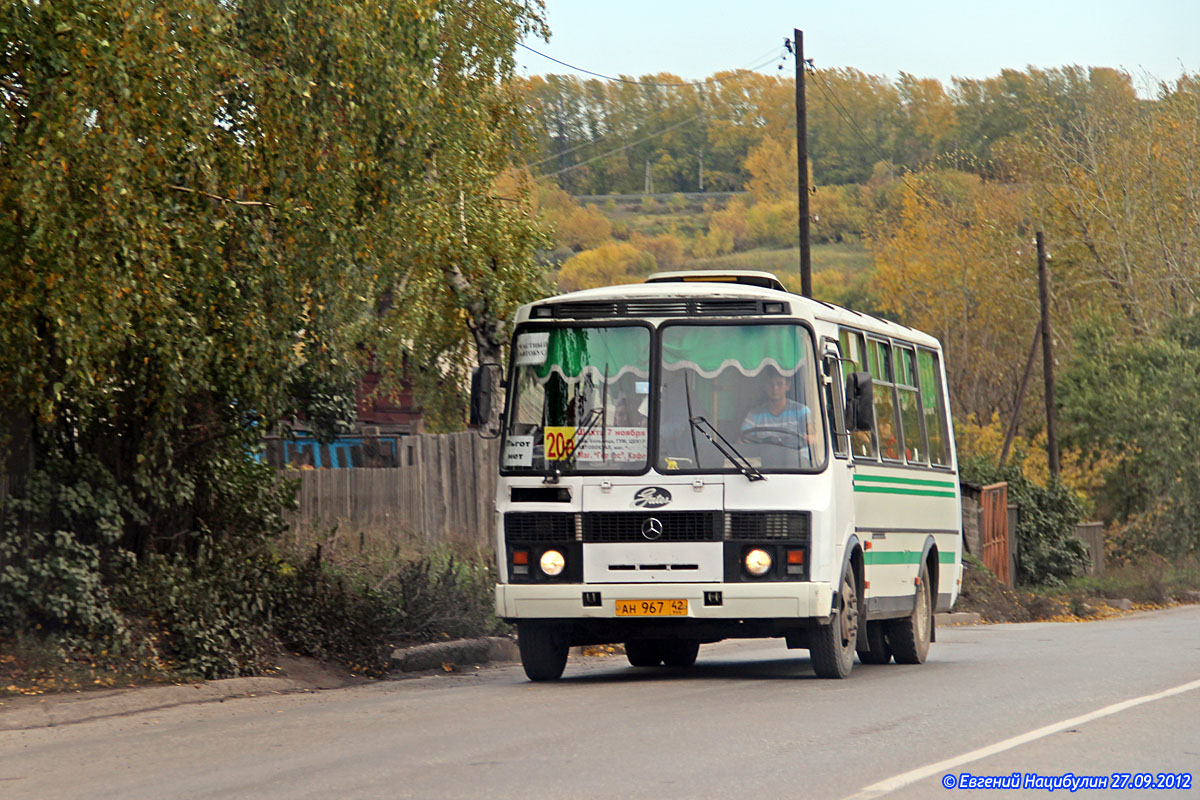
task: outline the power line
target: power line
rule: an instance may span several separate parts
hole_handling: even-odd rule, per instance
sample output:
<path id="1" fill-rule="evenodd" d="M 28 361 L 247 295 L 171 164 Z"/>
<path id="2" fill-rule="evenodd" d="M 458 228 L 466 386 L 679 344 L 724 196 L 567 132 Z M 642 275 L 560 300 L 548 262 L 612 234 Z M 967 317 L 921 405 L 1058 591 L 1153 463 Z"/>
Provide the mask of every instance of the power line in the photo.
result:
<path id="1" fill-rule="evenodd" d="M 776 56 L 772 57 L 753 67 L 733 70 L 731 75 L 719 78 L 715 77 L 710 77 L 700 81 L 673 83 L 662 83 L 650 81 L 642 81 L 616 76 L 612 76 L 586 69 L 569 63 L 548 55 L 518 41 L 516 45 L 548 60 L 578 72 L 611 81 L 633 85 L 664 88 L 677 88 L 705 86 L 730 80 L 747 72 L 752 72 L 774 61 Z M 773 47 L 772 53 L 778 49 Z"/>
<path id="2" fill-rule="evenodd" d="M 827 92 L 825 87 L 826 81 L 814 67 L 811 71 L 815 77 L 819 78 L 818 87 L 829 101 L 839 115 L 852 127 L 859 137 L 878 157 L 882 161 L 893 163 L 891 159 L 884 155 L 874 143 L 867 138 L 865 134 L 837 99 Z M 935 202 L 922 190 L 922 186 L 909 180 L 909 175 L 905 174 L 902 178 L 903 183 L 914 191 L 918 197 L 931 207 Z"/>
<path id="3" fill-rule="evenodd" d="M 621 152 L 639 144 L 662 135 L 699 119 L 705 115 L 701 113 L 656 132 L 635 140 L 615 149 L 601 154 L 556 171 L 544 174 L 543 177 L 553 177 Z"/>
<path id="4" fill-rule="evenodd" d="M 594 146 L 603 140 L 616 134 L 611 132 L 556 153 L 538 161 L 524 164 L 525 168 L 532 168 L 556 159 L 575 151 L 587 147 Z M 703 115 L 703 113 L 681 123 L 669 127 L 638 141 L 638 143 L 647 139 L 664 134 L 698 118 Z M 776 60 L 777 56 L 773 54 L 770 58 L 755 66 L 746 68 L 740 71 L 754 71 Z M 601 157 L 626 149 L 632 145 L 627 145 L 582 163 L 588 163 Z M 565 171 L 581 164 L 576 164 L 559 172 Z"/>
<path id="5" fill-rule="evenodd" d="M 819 71 L 814 68 L 811 71 L 814 76 L 818 78 L 818 88 L 834 108 L 837 113 L 850 125 L 864 143 L 873 150 L 880 160 L 891 162 L 891 160 L 881 152 L 875 143 L 870 140 L 837 99 L 829 93 L 833 90 L 826 91 L 826 80 L 821 76 Z"/>

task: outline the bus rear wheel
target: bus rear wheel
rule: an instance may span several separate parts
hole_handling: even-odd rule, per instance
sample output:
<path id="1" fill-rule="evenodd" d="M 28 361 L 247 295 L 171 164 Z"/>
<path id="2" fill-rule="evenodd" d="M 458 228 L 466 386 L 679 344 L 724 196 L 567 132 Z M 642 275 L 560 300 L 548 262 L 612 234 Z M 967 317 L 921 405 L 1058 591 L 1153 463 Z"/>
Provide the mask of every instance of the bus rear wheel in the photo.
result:
<path id="1" fill-rule="evenodd" d="M 864 664 L 888 664 L 892 658 L 892 650 L 887 638 L 887 623 L 883 621 L 868 621 L 860 625 L 857 647 L 860 661 Z"/>
<path id="2" fill-rule="evenodd" d="M 688 667 L 694 664 L 698 656 L 699 640 L 692 640 L 682 639 L 680 640 L 664 640 L 660 645 L 660 651 L 664 665 L 668 667 Z"/>
<path id="3" fill-rule="evenodd" d="M 658 640 L 638 639 L 625 642 L 625 649 L 628 661 L 633 667 L 655 667 L 663 662 L 663 653 Z"/>
<path id="4" fill-rule="evenodd" d="M 565 668 L 569 650 L 567 632 L 559 626 L 528 622 L 518 622 L 518 645 L 523 668 L 528 678 L 533 681 L 553 681 L 560 678 Z"/>
<path id="5" fill-rule="evenodd" d="M 891 622 L 888 629 L 888 639 L 891 644 L 896 662 L 900 664 L 921 664 L 925 662 L 929 649 L 934 620 L 928 569 L 923 562 L 920 569 L 913 613 L 909 617 Z"/>
<path id="6" fill-rule="evenodd" d="M 853 569 L 847 566 L 842 582 L 833 616 L 830 622 L 819 626 L 811 633 L 810 656 L 817 677 L 839 679 L 847 677 L 851 672 L 857 642 L 859 618 L 856 582 Z"/>

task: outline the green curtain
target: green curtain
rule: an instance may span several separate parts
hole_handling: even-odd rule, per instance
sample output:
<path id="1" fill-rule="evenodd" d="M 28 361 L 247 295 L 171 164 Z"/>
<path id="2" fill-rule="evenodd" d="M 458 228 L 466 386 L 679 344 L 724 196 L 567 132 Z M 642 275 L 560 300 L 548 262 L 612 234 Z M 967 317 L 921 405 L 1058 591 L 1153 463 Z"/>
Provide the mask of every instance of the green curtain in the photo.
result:
<path id="1" fill-rule="evenodd" d="M 787 376 L 794 374 L 807 358 L 809 337 L 806 330 L 796 325 L 757 325 L 703 326 L 681 325 L 664 328 L 662 332 L 664 367 L 669 370 L 688 368 L 696 370 L 706 378 L 714 378 L 725 366 L 734 366 L 748 376 L 756 375 L 767 365 L 774 366 Z"/>
<path id="2" fill-rule="evenodd" d="M 546 362 L 531 366 L 540 382 L 544 382 L 554 371 L 572 384 L 589 371 L 602 379 L 606 374 L 609 381 L 614 381 L 625 372 L 631 371 L 642 377 L 649 377 L 650 332 L 641 326 L 598 328 L 558 328 L 550 330 Z"/>

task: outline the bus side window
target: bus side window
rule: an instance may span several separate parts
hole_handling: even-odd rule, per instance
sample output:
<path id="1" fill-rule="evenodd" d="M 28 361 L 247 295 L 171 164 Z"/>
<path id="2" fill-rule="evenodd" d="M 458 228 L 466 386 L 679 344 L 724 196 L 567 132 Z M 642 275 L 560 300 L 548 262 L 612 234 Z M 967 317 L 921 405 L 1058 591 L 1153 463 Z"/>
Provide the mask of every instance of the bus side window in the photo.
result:
<path id="1" fill-rule="evenodd" d="M 841 364 L 836 353 L 825 355 L 824 362 L 825 379 L 823 384 L 826 407 L 826 416 L 829 422 L 831 439 L 835 456 L 845 458 L 848 454 L 848 440 L 844 412 L 844 385 L 842 379 Z"/>
<path id="2" fill-rule="evenodd" d="M 853 363 L 853 371 L 868 371 L 865 339 L 861 332 L 842 327 L 839 333 L 842 354 Z M 874 430 L 868 431 L 856 431 L 851 434 L 851 448 L 856 458 L 861 459 L 877 459 L 877 444 Z"/>
<path id="3" fill-rule="evenodd" d="M 946 411 L 942 386 L 940 365 L 938 355 L 932 351 L 920 349 L 917 356 L 922 413 L 928 438 L 930 461 L 935 466 L 949 466 L 950 462 L 948 447 L 949 441 Z"/>
<path id="4" fill-rule="evenodd" d="M 873 339 L 869 343 L 868 357 L 870 370 L 875 385 L 874 390 L 876 434 L 880 455 L 884 460 L 903 461 L 903 445 L 897 419 L 893 380 L 893 355 L 890 342 Z"/>
<path id="5" fill-rule="evenodd" d="M 911 346 L 897 344 L 895 349 L 896 359 L 896 388 L 899 404 L 904 449 L 908 463 L 923 465 L 929 464 L 919 403 L 919 395 L 914 352 Z"/>

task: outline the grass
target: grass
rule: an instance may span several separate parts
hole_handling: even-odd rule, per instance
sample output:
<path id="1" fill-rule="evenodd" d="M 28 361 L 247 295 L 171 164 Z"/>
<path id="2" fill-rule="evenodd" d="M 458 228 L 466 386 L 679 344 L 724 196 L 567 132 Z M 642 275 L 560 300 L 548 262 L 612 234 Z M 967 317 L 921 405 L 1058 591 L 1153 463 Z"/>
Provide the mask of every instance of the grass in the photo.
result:
<path id="1" fill-rule="evenodd" d="M 681 263 L 680 269 L 731 269 L 754 270 L 773 272 L 782 279 L 792 275 L 799 276 L 799 247 L 780 249 L 756 249 L 713 258 L 695 259 Z M 811 247 L 811 255 L 814 272 L 818 273 L 825 270 L 837 270 L 851 275 L 861 273 L 871 267 L 871 256 L 861 244 L 839 243 L 835 244 L 818 244 Z"/>
<path id="2" fill-rule="evenodd" d="M 970 555 L 964 555 L 964 580 L 957 610 L 977 611 L 989 622 L 1057 621 L 1062 622 L 1101 619 L 1128 613 L 1108 605 L 1107 601 L 1129 600 L 1133 611 L 1157 608 L 1179 602 L 1195 602 L 1195 596 L 1187 593 L 1200 591 L 1200 558 L 1192 557 L 1170 562 L 1154 555 L 1140 563 L 1111 569 L 1101 576 L 1087 576 L 1074 579 L 1059 587 L 1018 587 L 1015 591 L 1001 584 L 983 564 Z"/>
<path id="3" fill-rule="evenodd" d="M 1103 576 L 1086 576 L 1069 581 L 1065 591 L 1069 593 L 1083 593 L 1102 598 L 1111 599 L 1127 598 L 1136 603 L 1164 603 L 1187 592 L 1200 591 L 1200 557 L 1194 556 L 1176 560 L 1170 560 L 1153 555 L 1141 563 L 1111 568 Z"/>

